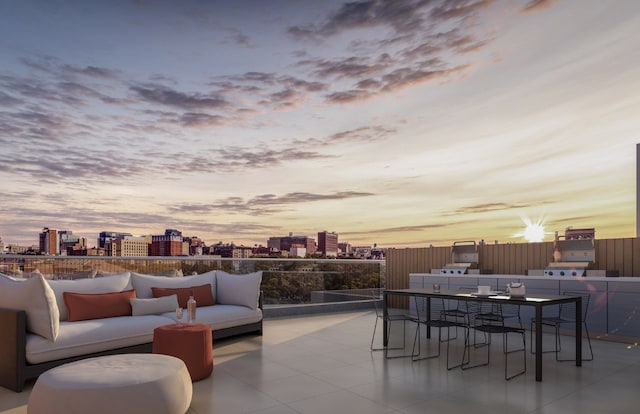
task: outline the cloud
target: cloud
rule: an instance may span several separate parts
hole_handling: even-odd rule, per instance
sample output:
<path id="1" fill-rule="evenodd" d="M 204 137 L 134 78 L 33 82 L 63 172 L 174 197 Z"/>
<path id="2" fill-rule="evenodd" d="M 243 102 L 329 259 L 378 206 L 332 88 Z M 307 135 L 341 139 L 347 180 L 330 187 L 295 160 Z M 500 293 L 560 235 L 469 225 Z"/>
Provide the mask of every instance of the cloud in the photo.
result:
<path id="1" fill-rule="evenodd" d="M 494 40 L 492 36 L 476 33 L 481 30 L 479 25 L 468 23 L 452 26 L 451 22 L 457 18 L 471 23 L 491 4 L 492 0 L 408 1 L 365 1 L 346 3 L 327 17 L 322 24 L 290 27 L 289 32 L 301 40 L 327 38 L 344 32 L 375 27 L 388 27 L 394 35 L 387 36 L 382 39 L 362 37 L 351 44 L 352 56 L 311 58 L 307 54 L 295 65 L 301 68 L 308 68 L 312 77 L 332 82 L 332 88 L 323 95 L 327 103 L 346 104 L 367 100 L 411 86 L 419 85 L 438 80 L 448 80 L 457 75 L 462 76 L 474 66 L 475 62 L 463 56 L 482 50 Z M 344 84 L 350 81 L 351 85 Z"/>
<path id="2" fill-rule="evenodd" d="M 302 26 L 293 26 L 288 28 L 288 33 L 295 38 L 315 38 L 335 35 L 347 30 L 387 26 L 391 27 L 397 32 L 403 32 L 420 28 L 424 23 L 423 12 L 430 2 L 422 0 L 413 1 L 409 0 L 401 1 L 382 1 L 372 0 L 370 1 L 356 1 L 344 3 L 338 10 L 330 14 L 324 22 L 317 26 L 313 24 Z"/>
<path id="3" fill-rule="evenodd" d="M 87 66 L 83 67 L 67 64 L 65 64 L 60 68 L 64 71 L 69 74 L 86 76 L 95 78 L 108 79 L 117 79 L 120 73 L 119 71 L 106 68 L 102 67 L 92 66 Z"/>
<path id="4" fill-rule="evenodd" d="M 318 194 L 303 192 L 295 192 L 286 194 L 282 196 L 278 196 L 271 194 L 266 194 L 255 197 L 249 201 L 249 205 L 276 205 L 302 203 L 319 201 L 334 200 L 341 200 L 345 199 L 366 197 L 375 195 L 374 193 L 349 191 L 330 194 Z"/>
<path id="5" fill-rule="evenodd" d="M 203 113 L 196 113 L 191 112 L 182 114 L 179 118 L 179 121 L 183 126 L 188 127 L 203 127 L 220 126 L 225 124 L 228 119 L 222 116 L 218 115 L 210 115 Z"/>
<path id="6" fill-rule="evenodd" d="M 379 125 L 377 126 L 366 126 L 350 130 L 343 131 L 332 135 L 327 138 L 327 141 L 331 144 L 343 144 L 349 142 L 370 142 L 383 140 L 387 138 L 388 136 L 397 132 L 395 129 L 390 129 Z"/>
<path id="7" fill-rule="evenodd" d="M 23 101 L 1 91 L 0 92 L 0 103 L 3 107 L 16 106 L 22 103 L 23 103 Z"/>
<path id="8" fill-rule="evenodd" d="M 212 214 L 218 212 L 228 214 L 241 214 L 264 215 L 276 213 L 284 210 L 287 206 L 297 204 L 311 203 L 323 201 L 331 201 L 374 196 L 375 193 L 351 191 L 340 191 L 334 193 L 322 194 L 303 192 L 294 192 L 281 195 L 269 194 L 261 194 L 247 200 L 240 197 L 230 197 L 207 204 L 191 204 L 187 203 L 177 206 L 173 205 L 169 207 L 169 210 L 174 213 Z"/>
<path id="9" fill-rule="evenodd" d="M 364 76 L 368 76 L 379 73 L 390 65 L 387 58 L 381 58 L 376 62 L 368 63 L 368 59 L 355 56 L 338 60 L 325 59 L 312 61 L 304 61 L 299 63 L 299 65 L 311 65 L 313 68 L 313 74 L 322 78 L 333 77 L 338 79 L 345 78 L 359 78 Z"/>
<path id="10" fill-rule="evenodd" d="M 132 86 L 128 88 L 140 98 L 147 102 L 154 104 L 161 104 L 166 106 L 175 107 L 188 110 L 199 109 L 223 109 L 230 104 L 223 98 L 216 95 L 205 95 L 198 93 L 187 94 L 170 88 L 158 85 L 151 86 Z"/>
<path id="11" fill-rule="evenodd" d="M 231 41 L 238 46 L 249 48 L 254 48 L 255 46 L 248 35 L 245 34 L 240 30 L 236 28 L 229 28 L 225 30 L 229 33 Z"/>
<path id="12" fill-rule="evenodd" d="M 429 16 L 433 19 L 446 21 L 452 19 L 467 19 L 473 17 L 475 17 L 480 10 L 488 7 L 495 0 L 479 0 L 475 1 L 465 0 L 445 0 L 440 2 L 440 5 L 433 8 L 430 13 Z"/>
<path id="13" fill-rule="evenodd" d="M 341 235 L 365 235 L 374 234 L 391 233 L 414 232 L 420 232 L 428 230 L 435 229 L 445 228 L 451 226 L 451 224 L 439 223 L 441 224 L 426 224 L 407 226 L 390 227 L 386 228 L 372 229 L 368 229 L 364 231 L 348 232 L 341 232 Z"/>
<path id="14" fill-rule="evenodd" d="M 216 150 L 218 160 L 217 164 L 221 169 L 228 170 L 234 170 L 240 168 L 265 168 L 279 165 L 285 161 L 299 161 L 329 157 L 314 151 L 306 151 L 290 148 L 278 150 L 278 149 L 261 148 L 259 149 L 235 147 L 224 147 Z"/>
<path id="15" fill-rule="evenodd" d="M 552 7 L 559 0 L 530 0 L 522 7 L 521 11 L 522 13 L 535 12 Z"/>
<path id="16" fill-rule="evenodd" d="M 460 208 L 447 215 L 469 214 L 482 213 L 494 211 L 499 211 L 517 209 L 532 207 L 528 204 L 512 204 L 501 202 L 496 203 L 488 203 L 466 206 Z"/>

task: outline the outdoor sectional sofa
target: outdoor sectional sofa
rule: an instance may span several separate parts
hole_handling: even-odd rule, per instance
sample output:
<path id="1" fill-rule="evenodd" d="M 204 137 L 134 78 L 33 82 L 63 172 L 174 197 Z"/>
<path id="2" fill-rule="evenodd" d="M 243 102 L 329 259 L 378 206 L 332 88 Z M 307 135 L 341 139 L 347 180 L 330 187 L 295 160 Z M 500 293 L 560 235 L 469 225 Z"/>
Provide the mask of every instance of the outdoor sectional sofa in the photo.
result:
<path id="1" fill-rule="evenodd" d="M 19 392 L 23 389 L 25 382 L 58 365 L 94 356 L 136 352 L 151 352 L 153 332 L 156 327 L 176 322 L 175 310 L 179 303 L 184 308 L 188 296 L 193 294 L 197 302 L 196 323 L 211 325 L 214 339 L 248 333 L 262 334 L 263 321 L 260 291 L 262 272 L 240 275 L 229 274 L 222 271 L 212 271 L 198 275 L 182 277 L 153 276 L 130 272 L 88 279 L 70 280 L 47 280 L 41 274 L 27 279 L 16 279 L 0 274 L 0 386 Z"/>

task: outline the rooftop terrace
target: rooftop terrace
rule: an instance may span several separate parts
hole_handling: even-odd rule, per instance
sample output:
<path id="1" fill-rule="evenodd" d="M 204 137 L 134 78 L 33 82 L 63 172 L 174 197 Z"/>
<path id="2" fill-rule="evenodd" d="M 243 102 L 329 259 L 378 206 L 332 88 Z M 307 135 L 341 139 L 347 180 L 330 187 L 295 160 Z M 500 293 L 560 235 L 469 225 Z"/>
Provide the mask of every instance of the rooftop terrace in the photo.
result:
<path id="1" fill-rule="evenodd" d="M 195 393 L 188 414 L 227 413 L 355 413 L 423 413 L 427 412 L 522 413 L 636 413 L 640 398 L 637 391 L 638 373 L 640 369 L 640 350 L 639 346 L 592 339 L 595 361 L 585 361 L 580 368 L 569 362 L 556 362 L 553 354 L 544 354 L 544 381 L 536 383 L 533 367 L 533 355 L 527 352 L 527 373 L 510 381 L 504 381 L 500 346 L 494 348 L 491 365 L 464 371 L 457 369 L 447 371 L 444 358 L 412 362 L 410 358 L 385 359 L 382 352 L 370 352 L 369 347 L 375 319 L 373 310 L 294 317 L 266 319 L 263 336 L 245 336 L 219 341 L 214 344 L 214 369 L 211 377 L 193 384 Z M 0 387 L 0 414 L 25 414 L 31 385 L 19 394 Z M 553 341 L 553 335 L 546 335 L 544 340 Z M 408 329 L 410 337 L 414 330 Z"/>

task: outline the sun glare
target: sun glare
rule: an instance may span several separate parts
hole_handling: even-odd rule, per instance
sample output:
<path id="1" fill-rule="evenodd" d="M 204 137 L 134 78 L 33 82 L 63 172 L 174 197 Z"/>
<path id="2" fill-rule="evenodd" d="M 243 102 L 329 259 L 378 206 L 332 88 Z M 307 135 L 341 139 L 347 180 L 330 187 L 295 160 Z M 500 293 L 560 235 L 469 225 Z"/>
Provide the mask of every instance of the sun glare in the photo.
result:
<path id="1" fill-rule="evenodd" d="M 525 225 L 525 229 L 521 232 L 514 235 L 514 237 L 522 237 L 530 243 L 535 242 L 542 242 L 547 232 L 545 232 L 543 219 L 538 219 L 535 223 L 531 221 L 528 217 L 523 217 L 522 219 Z"/>

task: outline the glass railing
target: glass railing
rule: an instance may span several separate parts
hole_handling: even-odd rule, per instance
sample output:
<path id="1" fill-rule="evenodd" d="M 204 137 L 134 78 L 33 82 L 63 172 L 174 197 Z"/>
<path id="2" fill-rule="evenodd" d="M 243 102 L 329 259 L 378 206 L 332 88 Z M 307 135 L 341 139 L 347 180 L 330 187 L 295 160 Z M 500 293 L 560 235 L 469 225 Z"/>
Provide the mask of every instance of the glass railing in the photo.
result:
<path id="1" fill-rule="evenodd" d="M 98 277 L 128 271 L 161 276 L 187 276 L 217 270 L 238 274 L 263 271 L 261 290 L 262 288 L 264 308 L 305 307 L 324 304 L 327 312 L 339 308 L 325 305 L 338 304 L 364 302 L 372 300 L 372 292 L 378 292 L 384 285 L 386 265 L 384 260 L 328 259 L 295 259 L 261 258 L 236 259 L 204 256 L 186 257 L 133 257 L 6 255 L 0 255 L 0 273 L 19 278 L 28 278 L 39 272 L 47 279 L 72 279 Z"/>

